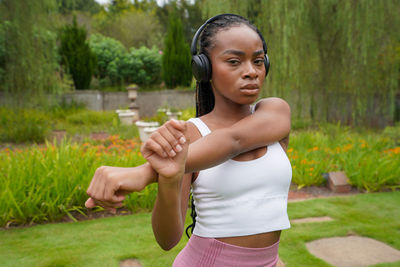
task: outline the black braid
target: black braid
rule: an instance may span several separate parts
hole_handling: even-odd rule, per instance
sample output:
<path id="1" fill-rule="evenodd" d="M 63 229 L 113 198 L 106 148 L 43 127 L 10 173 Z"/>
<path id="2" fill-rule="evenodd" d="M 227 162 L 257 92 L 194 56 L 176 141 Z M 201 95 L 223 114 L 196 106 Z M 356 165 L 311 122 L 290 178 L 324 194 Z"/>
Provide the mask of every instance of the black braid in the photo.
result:
<path id="1" fill-rule="evenodd" d="M 245 25 L 257 32 L 261 38 L 261 34 L 256 27 L 252 24 L 246 19 L 242 17 L 237 16 L 227 15 L 228 16 L 223 16 L 212 22 L 208 24 L 203 30 L 200 37 L 200 48 L 199 53 L 205 54 L 210 60 L 210 51 L 213 47 L 213 39 L 216 34 L 219 30 L 227 30 L 235 26 Z M 210 80 L 205 82 L 196 82 L 196 117 L 202 116 L 212 111 L 215 104 L 215 100 Z M 186 229 L 186 234 L 189 238 L 189 229 L 192 234 L 196 223 L 196 215 L 195 206 L 194 202 L 193 195 L 191 195 L 191 213 L 192 223 Z"/>

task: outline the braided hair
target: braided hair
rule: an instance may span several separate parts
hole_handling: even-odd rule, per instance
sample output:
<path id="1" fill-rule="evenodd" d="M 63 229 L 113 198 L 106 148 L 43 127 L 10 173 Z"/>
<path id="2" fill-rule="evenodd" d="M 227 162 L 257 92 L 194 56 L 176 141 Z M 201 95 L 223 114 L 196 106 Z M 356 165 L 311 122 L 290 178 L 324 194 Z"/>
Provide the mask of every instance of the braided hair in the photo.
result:
<path id="1" fill-rule="evenodd" d="M 225 15 L 207 24 L 204 28 L 200 36 L 200 48 L 199 53 L 207 56 L 210 62 L 210 53 L 212 48 L 214 47 L 215 37 L 218 32 L 222 30 L 228 30 L 233 27 L 237 27 L 243 25 L 245 25 L 252 29 L 263 39 L 261 34 L 257 28 L 249 21 L 243 17 L 236 15 Z M 215 99 L 211 83 L 210 81 L 196 81 L 196 117 L 202 116 L 212 111 L 214 107 L 215 103 Z M 192 234 L 196 223 L 196 215 L 194 200 L 192 194 L 191 199 L 191 213 L 192 223 L 186 229 L 186 234 L 189 238 L 189 229 Z"/>

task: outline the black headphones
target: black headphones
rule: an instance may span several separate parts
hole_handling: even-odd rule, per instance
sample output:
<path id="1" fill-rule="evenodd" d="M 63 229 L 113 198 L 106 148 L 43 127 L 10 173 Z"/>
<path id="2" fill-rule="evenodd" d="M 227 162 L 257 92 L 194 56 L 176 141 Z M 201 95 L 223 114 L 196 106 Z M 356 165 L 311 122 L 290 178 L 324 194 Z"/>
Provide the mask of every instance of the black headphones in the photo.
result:
<path id="1" fill-rule="evenodd" d="M 203 82 L 211 80 L 212 67 L 209 59 L 205 54 L 201 54 L 197 55 L 197 42 L 200 35 L 202 31 L 206 26 L 208 24 L 224 16 L 235 16 L 247 20 L 241 16 L 235 14 L 231 14 L 227 13 L 228 14 L 223 14 L 217 15 L 209 19 L 198 29 L 193 38 L 191 46 L 192 62 L 192 71 L 194 76 L 198 82 Z M 267 54 L 267 46 L 265 40 L 261 34 L 257 29 L 257 32 L 261 39 L 263 45 L 263 49 L 265 53 L 264 60 L 264 64 L 266 72 L 265 75 L 267 76 L 269 70 L 270 64 L 269 58 Z"/>

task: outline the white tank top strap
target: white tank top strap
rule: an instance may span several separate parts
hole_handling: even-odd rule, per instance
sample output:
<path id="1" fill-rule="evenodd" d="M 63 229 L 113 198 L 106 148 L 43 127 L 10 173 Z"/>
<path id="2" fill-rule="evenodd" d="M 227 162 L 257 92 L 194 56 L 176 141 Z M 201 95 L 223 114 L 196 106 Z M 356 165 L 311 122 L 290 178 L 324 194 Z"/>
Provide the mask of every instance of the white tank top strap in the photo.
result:
<path id="1" fill-rule="evenodd" d="M 193 123 L 198 129 L 202 136 L 205 136 L 212 132 L 211 131 L 205 123 L 199 118 L 190 118 L 188 121 Z"/>
<path id="2" fill-rule="evenodd" d="M 252 104 L 254 105 L 250 105 L 250 110 L 252 114 L 256 111 L 255 110 L 256 104 Z"/>

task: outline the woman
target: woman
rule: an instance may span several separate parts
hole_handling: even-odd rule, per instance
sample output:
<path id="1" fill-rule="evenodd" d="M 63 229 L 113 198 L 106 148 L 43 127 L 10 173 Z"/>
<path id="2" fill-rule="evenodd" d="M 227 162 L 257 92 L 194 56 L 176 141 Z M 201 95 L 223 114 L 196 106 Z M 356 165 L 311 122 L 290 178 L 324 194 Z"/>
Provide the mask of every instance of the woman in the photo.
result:
<path id="1" fill-rule="evenodd" d="M 210 18 L 196 33 L 192 46 L 194 74 L 197 80 L 197 117 L 185 123 L 170 121 L 160 128 L 142 147 L 142 153 L 149 163 L 135 168 L 100 167 L 96 172 L 88 191 L 90 198 L 85 205 L 92 207 L 97 204 L 110 209 L 121 206 L 125 193 L 140 190 L 152 182 L 158 181 L 158 194 L 153 211 L 152 224 L 156 239 L 162 248 L 167 250 L 175 246 L 182 236 L 191 185 L 197 215 L 193 233 L 187 245 L 176 258 L 173 266 L 275 266 L 278 259 L 278 247 L 281 230 L 290 227 L 286 211 L 288 193 L 291 177 L 291 167 L 284 151 L 287 147 L 290 128 L 290 108 L 283 100 L 275 98 L 263 99 L 252 108 L 259 94 L 269 66 L 265 42 L 256 28 L 245 19 L 237 15 L 225 14 Z M 196 52 L 197 38 L 200 34 L 200 56 Z"/>

